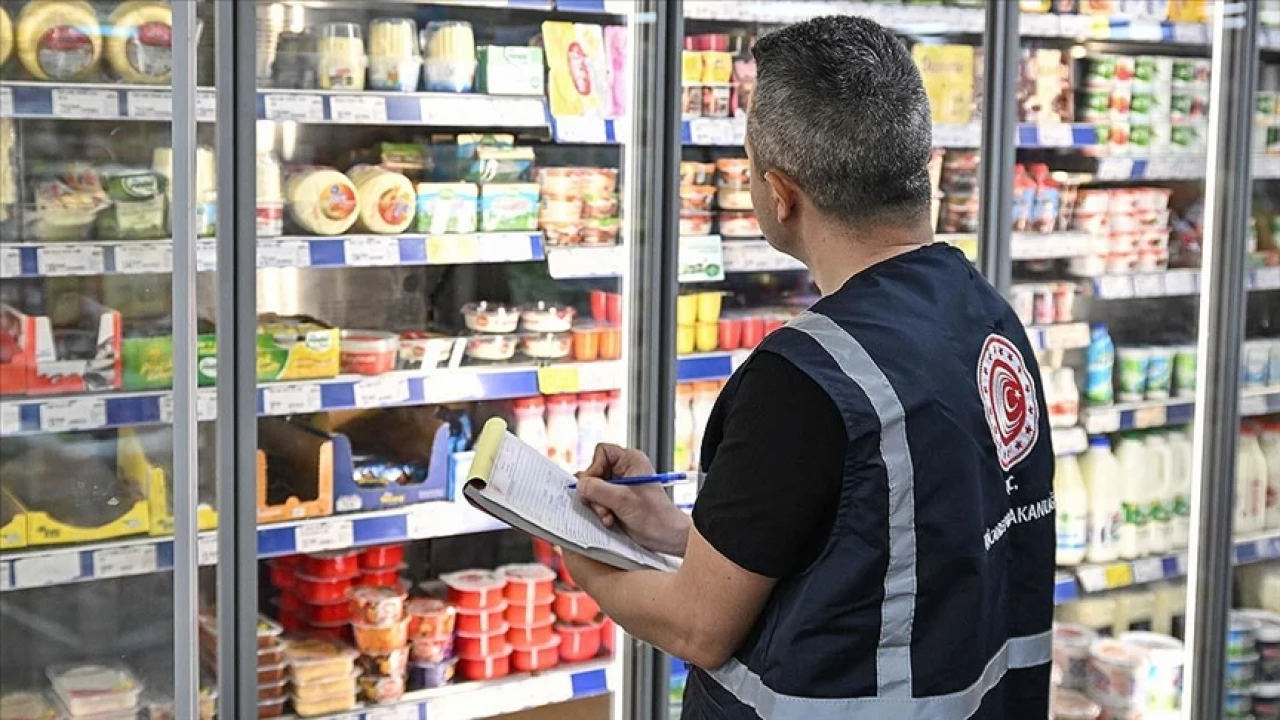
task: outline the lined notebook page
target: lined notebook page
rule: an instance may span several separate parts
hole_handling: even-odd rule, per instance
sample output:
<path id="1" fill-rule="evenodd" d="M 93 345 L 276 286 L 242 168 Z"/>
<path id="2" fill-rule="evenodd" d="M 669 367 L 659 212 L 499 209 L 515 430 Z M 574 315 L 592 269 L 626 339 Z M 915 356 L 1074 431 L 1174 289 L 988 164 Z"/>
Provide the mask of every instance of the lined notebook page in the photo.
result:
<path id="1" fill-rule="evenodd" d="M 531 522 L 570 542 L 584 547 L 604 550 L 645 566 L 667 569 L 674 567 L 669 559 L 640 546 L 622 533 L 607 529 L 593 511 L 580 501 L 575 491 L 567 488 L 574 478 L 535 449 L 510 435 L 505 435 L 495 457 L 484 494 L 514 511 Z"/>

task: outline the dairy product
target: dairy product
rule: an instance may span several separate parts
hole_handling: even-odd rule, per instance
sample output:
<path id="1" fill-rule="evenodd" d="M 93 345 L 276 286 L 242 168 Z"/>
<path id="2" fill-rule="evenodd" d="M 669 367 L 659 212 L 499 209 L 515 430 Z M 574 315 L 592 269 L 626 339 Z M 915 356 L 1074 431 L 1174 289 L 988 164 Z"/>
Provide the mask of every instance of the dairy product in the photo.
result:
<path id="1" fill-rule="evenodd" d="M 1143 440 L 1147 456 L 1146 485 L 1147 516 L 1149 529 L 1148 538 L 1148 550 L 1152 553 L 1166 553 L 1172 548 L 1171 510 L 1174 481 L 1172 475 L 1172 453 L 1168 443 L 1161 432 L 1151 432 Z"/>
<path id="2" fill-rule="evenodd" d="M 357 191 L 358 212 L 355 225 L 357 230 L 381 234 L 392 234 L 402 232 L 413 222 L 416 206 L 416 197 L 413 184 L 406 176 L 372 165 L 357 165 L 347 172 Z"/>
<path id="3" fill-rule="evenodd" d="M 366 59 L 362 31 L 358 24 L 346 22 L 332 22 L 324 25 L 317 45 L 319 65 L 318 81 L 321 89 L 363 90 L 365 81 Z"/>
<path id="4" fill-rule="evenodd" d="M 676 388 L 675 419 L 675 428 L 673 470 L 681 471 L 692 468 L 692 450 L 694 427 L 692 406 L 693 398 L 692 386 L 688 384 L 679 384 Z"/>
<path id="5" fill-rule="evenodd" d="M 358 193 L 356 187 L 347 176 L 330 168 L 317 167 L 302 169 L 289 177 L 285 191 L 290 218 L 304 230 L 319 235 L 337 235 L 347 232 L 357 220 Z"/>
<path id="6" fill-rule="evenodd" d="M 550 397 L 547 401 L 547 439 L 548 457 L 568 472 L 572 473 L 579 470 L 577 457 L 578 441 L 578 427 L 575 414 L 576 408 L 576 400 L 574 395 L 559 395 Z"/>
<path id="7" fill-rule="evenodd" d="M 608 433 L 608 422 L 606 414 L 607 396 L 605 392 L 592 392 L 579 395 L 577 419 L 578 427 L 578 454 L 579 464 L 584 468 L 589 465 L 597 445 L 605 441 Z"/>
<path id="8" fill-rule="evenodd" d="M 547 428 L 544 417 L 545 411 L 545 405 L 541 397 L 519 398 L 514 401 L 514 412 L 516 419 L 515 434 L 519 439 L 545 455 L 548 451 L 548 439 Z"/>
<path id="9" fill-rule="evenodd" d="M 1060 566 L 1076 566 L 1084 560 L 1088 542 L 1089 520 L 1088 492 L 1075 454 L 1057 457 L 1053 484 L 1056 503 L 1056 564 Z"/>
<path id="10" fill-rule="evenodd" d="M 1089 438 L 1089 448 L 1081 459 L 1080 466 L 1088 495 L 1089 515 L 1086 560 L 1093 563 L 1109 562 L 1118 558 L 1119 544 L 1119 531 L 1123 518 L 1119 489 L 1119 466 L 1112 454 L 1109 440 L 1101 435 Z"/>
<path id="11" fill-rule="evenodd" d="M 0 7 L 0 65 L 8 60 L 13 48 L 13 29 L 11 20 L 7 11 L 2 7 Z"/>
<path id="12" fill-rule="evenodd" d="M 1192 478 L 1192 447 L 1189 439 L 1184 431 L 1170 431 L 1165 436 L 1170 452 L 1171 503 L 1170 508 L 1170 539 L 1172 549 L 1181 549 L 1189 544 L 1191 476 Z"/>
<path id="13" fill-rule="evenodd" d="M 1048 401 L 1050 405 L 1051 424 L 1055 427 L 1072 427 L 1077 425 L 1079 417 L 1079 393 L 1075 378 L 1075 370 L 1071 368 L 1061 368 L 1053 371 L 1051 387 L 1053 399 Z"/>
<path id="14" fill-rule="evenodd" d="M 93 7 L 83 0 L 35 0 L 25 6 L 18 16 L 16 24 L 16 48 L 20 62 L 29 73 L 40 80 L 67 81 L 83 79 L 95 69 L 102 52 L 102 33 Z"/>
<path id="15" fill-rule="evenodd" d="M 109 17 L 105 52 L 107 61 L 116 75 L 126 82 L 145 84 L 166 84 L 170 82 L 172 67 L 172 11 L 167 3 L 150 0 L 135 0 L 120 5 Z"/>
<path id="16" fill-rule="evenodd" d="M 280 236 L 283 231 L 284 203 L 282 173 L 280 164 L 273 153 L 260 151 L 257 155 L 256 172 L 256 225 L 258 238 Z"/>
<path id="17" fill-rule="evenodd" d="M 1264 526 L 1269 529 L 1280 528 L 1280 423 L 1268 422 L 1264 426 L 1264 430 L 1259 440 L 1267 465 L 1268 477 Z"/>
<path id="18" fill-rule="evenodd" d="M 1149 530 L 1147 519 L 1146 482 L 1146 453 L 1141 441 L 1132 436 L 1122 436 L 1115 448 L 1115 457 L 1119 466 L 1119 475 L 1116 479 L 1123 511 L 1123 520 L 1119 530 L 1118 554 L 1121 559 L 1132 559 L 1143 556 L 1148 552 Z"/>
<path id="19" fill-rule="evenodd" d="M 626 411 L 620 391 L 615 390 L 608 393 L 608 400 L 607 417 L 608 423 L 607 442 L 624 447 L 627 443 L 626 432 Z"/>
<path id="20" fill-rule="evenodd" d="M 1091 339 L 1086 351 L 1086 374 L 1084 396 L 1087 404 L 1097 406 L 1111 404 L 1114 400 L 1113 379 L 1113 368 L 1115 361 L 1115 350 L 1106 326 L 1101 324 L 1091 325 Z"/>
<path id="21" fill-rule="evenodd" d="M 1116 384 L 1117 398 L 1123 402 L 1131 402 L 1143 400 L 1145 391 L 1150 353 L 1148 348 L 1142 347 L 1122 347 L 1116 349 L 1115 354 L 1117 366 L 1116 377 Z"/>
<path id="22" fill-rule="evenodd" d="M 415 21 L 409 18 L 382 18 L 371 21 L 369 29 L 369 83 L 374 90 L 391 90 L 408 92 L 416 89 L 421 71 L 422 60 L 417 50 L 417 27 Z"/>
<path id="23" fill-rule="evenodd" d="M 1265 525 L 1268 478 L 1268 471 L 1266 459 L 1259 443 L 1257 430 L 1249 425 L 1241 429 L 1237 453 L 1236 474 L 1236 499 L 1235 532 L 1253 532 L 1261 530 Z"/>

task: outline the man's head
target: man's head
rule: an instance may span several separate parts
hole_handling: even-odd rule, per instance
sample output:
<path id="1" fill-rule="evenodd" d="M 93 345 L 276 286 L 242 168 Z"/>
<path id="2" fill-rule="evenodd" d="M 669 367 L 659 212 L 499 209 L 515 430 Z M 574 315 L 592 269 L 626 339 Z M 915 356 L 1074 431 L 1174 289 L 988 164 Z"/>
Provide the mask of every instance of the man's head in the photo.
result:
<path id="1" fill-rule="evenodd" d="M 747 148 L 752 160 L 752 196 L 761 227 L 771 244 L 787 253 L 803 253 L 801 227 L 833 223 L 864 234 L 879 228 L 915 228 L 925 221 L 930 211 L 931 187 L 927 168 L 932 146 L 930 107 L 917 69 L 905 44 L 878 23 L 859 17 L 824 17 L 793 25 L 759 38 L 754 48 L 758 79 L 748 121 Z"/>

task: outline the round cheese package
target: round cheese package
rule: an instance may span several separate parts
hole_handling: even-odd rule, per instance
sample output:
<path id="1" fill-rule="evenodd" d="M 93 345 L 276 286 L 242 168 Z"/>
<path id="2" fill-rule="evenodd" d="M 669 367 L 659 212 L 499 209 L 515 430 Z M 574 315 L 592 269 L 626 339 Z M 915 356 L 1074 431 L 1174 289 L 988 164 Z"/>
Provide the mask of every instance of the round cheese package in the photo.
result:
<path id="1" fill-rule="evenodd" d="M 105 51 L 107 60 L 115 74 L 126 82 L 145 84 L 167 84 L 171 81 L 172 61 L 172 10 L 166 3 L 149 0 L 132 0 L 119 6 L 108 19 L 108 31 Z"/>
<path id="2" fill-rule="evenodd" d="M 0 64 L 6 62 L 11 54 L 14 40 L 12 23 L 8 12 L 2 7 L 0 7 Z"/>
<path id="3" fill-rule="evenodd" d="M 383 234 L 393 234 L 405 231 L 413 221 L 416 208 L 416 197 L 413 183 L 403 175 L 370 165 L 356 165 L 348 173 L 357 190 L 359 210 L 356 226 L 359 231 Z"/>
<path id="4" fill-rule="evenodd" d="M 358 217 L 358 193 L 356 187 L 347 176 L 331 168 L 314 167 L 299 170 L 288 179 L 285 192 L 290 217 L 302 230 L 319 235 L 338 235 L 348 232 Z"/>
<path id="5" fill-rule="evenodd" d="M 96 68 L 102 53 L 102 37 L 96 14 L 91 5 L 83 0 L 33 0 L 18 15 L 15 34 L 16 48 L 20 62 L 29 73 L 39 80 L 68 81 L 83 79 Z"/>

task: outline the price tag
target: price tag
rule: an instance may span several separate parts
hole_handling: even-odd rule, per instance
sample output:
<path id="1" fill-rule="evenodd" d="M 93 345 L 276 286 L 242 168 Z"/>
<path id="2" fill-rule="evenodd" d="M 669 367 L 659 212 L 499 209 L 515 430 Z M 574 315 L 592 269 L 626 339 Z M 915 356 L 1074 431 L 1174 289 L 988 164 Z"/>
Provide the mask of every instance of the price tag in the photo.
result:
<path id="1" fill-rule="evenodd" d="M 418 539 L 454 536 L 474 532 L 492 527 L 496 521 L 492 521 L 488 516 L 462 502 L 436 501 L 413 506 L 406 515 L 406 533 L 410 539 Z"/>
<path id="2" fill-rule="evenodd" d="M 22 276 L 21 249 L 14 247 L 0 247 L 0 278 L 16 278 Z"/>
<path id="3" fill-rule="evenodd" d="M 1198 270 L 1178 270 L 1167 272 L 1164 279 L 1165 293 L 1169 296 L 1178 296 L 1193 295 L 1197 292 L 1198 280 Z"/>
<path id="4" fill-rule="evenodd" d="M 722 244 L 719 236 L 699 236 L 687 237 L 681 236 L 679 240 L 678 257 L 678 282 L 697 282 L 720 281 L 724 279 L 724 264 Z"/>
<path id="5" fill-rule="evenodd" d="M 1114 276 L 1102 276 L 1097 281 L 1098 296 L 1103 299 L 1126 299 L 1134 297 L 1135 290 L 1132 278 L 1126 275 L 1118 275 Z"/>
<path id="6" fill-rule="evenodd" d="M 148 242 L 134 242 L 114 245 L 113 250 L 116 271 L 122 273 L 163 273 L 170 272 L 172 268 L 172 243 Z"/>
<path id="7" fill-rule="evenodd" d="M 1067 124 L 1039 125 L 1037 134 L 1040 147 L 1051 148 L 1059 148 L 1070 147 L 1074 145 L 1074 137 L 1071 125 Z"/>
<path id="8" fill-rule="evenodd" d="M 580 385 L 578 367 L 573 365 L 563 365 L 557 366 L 538 367 L 537 376 L 539 392 L 545 395 L 549 395 L 579 392 Z"/>
<path id="9" fill-rule="evenodd" d="M 476 263 L 479 258 L 479 245 L 475 235 L 433 235 L 427 237 L 426 242 L 427 263 L 435 265 L 451 265 Z"/>
<path id="10" fill-rule="evenodd" d="M 1164 426 L 1167 422 L 1167 407 L 1163 405 L 1154 406 L 1141 408 L 1134 411 L 1134 428 L 1148 428 Z"/>
<path id="11" fill-rule="evenodd" d="M 1132 570 L 1133 581 L 1138 584 L 1143 584 L 1153 582 L 1164 578 L 1163 566 L 1163 562 L 1161 558 L 1147 558 L 1133 562 Z"/>
<path id="12" fill-rule="evenodd" d="M 560 143 L 595 144 L 604 144 L 608 142 L 608 121 L 598 118 L 574 117 L 560 117 L 555 119 L 555 140 Z"/>
<path id="13" fill-rule="evenodd" d="M 523 262 L 535 260 L 539 252 L 537 246 L 541 244 L 541 235 L 526 233 L 484 233 L 476 236 L 477 244 L 477 262 L 486 263 Z"/>
<path id="14" fill-rule="evenodd" d="M 691 480 L 679 483 L 672 486 L 673 500 L 677 506 L 682 507 L 692 506 L 695 503 L 698 489 L 696 480 Z"/>
<path id="15" fill-rule="evenodd" d="M 128 91 L 126 95 L 126 107 L 128 116 L 135 119 L 156 120 L 169 120 L 172 116 L 172 94 L 167 91 Z"/>
<path id="16" fill-rule="evenodd" d="M 171 394 L 166 394 L 159 397 L 159 408 L 160 420 L 162 424 L 169 424 L 173 422 L 174 412 L 174 402 Z"/>
<path id="17" fill-rule="evenodd" d="M 1265 289 L 1269 290 L 1280 289 L 1280 267 L 1267 267 L 1256 270 L 1254 274 L 1255 284 L 1255 289 Z"/>
<path id="18" fill-rule="evenodd" d="M 419 706 L 416 704 L 407 704 L 398 706 L 376 709 L 371 709 L 364 714 L 364 720 L 418 720 L 420 716 L 419 711 Z"/>
<path id="19" fill-rule="evenodd" d="M 89 399 L 81 398 L 77 399 L 47 400 L 40 407 L 40 429 L 45 432 L 60 432 L 84 429 L 99 428 L 105 426 L 107 421 L 105 400 L 95 398 Z"/>
<path id="20" fill-rule="evenodd" d="M 980 126 L 975 123 L 961 125 L 938 125 L 934 126 L 933 146 L 943 148 L 959 148 L 978 147 L 980 143 Z"/>
<path id="21" fill-rule="evenodd" d="M 1133 570 L 1131 565 L 1127 563 L 1120 563 L 1106 566 L 1104 570 L 1106 587 L 1110 589 L 1125 587 L 1133 584 Z"/>
<path id="22" fill-rule="evenodd" d="M 216 270 L 217 264 L 217 249 L 216 242 L 212 240 L 201 240 L 197 242 L 196 256 L 197 272 L 208 272 Z"/>
<path id="23" fill-rule="evenodd" d="M 78 580 L 81 575 L 80 553 L 76 551 L 67 551 L 46 556 L 14 560 L 12 568 L 15 588 L 27 588 L 62 584 Z"/>
<path id="24" fill-rule="evenodd" d="M 354 94 L 352 95 L 332 95 L 329 99 L 331 120 L 336 123 L 365 124 L 385 124 L 387 120 L 387 106 L 385 97 L 378 96 Z"/>
<path id="25" fill-rule="evenodd" d="M 196 403 L 197 401 L 197 419 L 200 421 L 208 421 L 216 419 L 217 415 L 217 396 L 215 388 L 202 388 L 197 390 Z"/>
<path id="26" fill-rule="evenodd" d="M 1175 556 L 1176 576 L 1182 576 L 1186 574 L 1187 570 L 1187 564 L 1188 558 L 1187 554 L 1184 552 Z"/>
<path id="27" fill-rule="evenodd" d="M 1085 417 L 1085 423 L 1086 433 L 1095 434 L 1120 431 L 1120 424 L 1121 412 L 1114 410 L 1089 410 Z"/>
<path id="28" fill-rule="evenodd" d="M 621 361 L 601 361 L 582 364 L 578 366 L 578 374 L 579 392 L 595 392 L 621 389 L 623 377 Z"/>
<path id="29" fill-rule="evenodd" d="M 1137 41 L 1160 42 L 1163 38 L 1163 30 L 1160 22 L 1148 20 L 1135 20 L 1130 22 L 1128 31 L 1130 39 Z"/>
<path id="30" fill-rule="evenodd" d="M 0 563 L 0 592 L 11 590 L 15 587 L 12 577 L 12 563 L 6 561 Z"/>
<path id="31" fill-rule="evenodd" d="M 118 93 L 113 90 L 98 90 L 78 89 L 56 89 L 52 91 L 52 114 L 59 118 L 110 119 L 119 118 L 119 102 Z"/>
<path id="32" fill-rule="evenodd" d="M 1261 549 L 1265 554 L 1266 559 L 1275 559 L 1280 558 L 1280 538 L 1272 537 L 1267 539 Z"/>
<path id="33" fill-rule="evenodd" d="M 198 122 L 216 122 L 216 91 L 198 90 L 196 97 L 196 116 Z"/>
<path id="34" fill-rule="evenodd" d="M 739 367 L 741 367 L 751 355 L 752 351 L 751 350 L 736 350 L 730 352 L 730 364 L 731 372 L 736 372 Z"/>
<path id="35" fill-rule="evenodd" d="M 1164 276 L 1160 274 L 1151 273 L 1149 274 L 1138 274 L 1133 277 L 1135 296 L 1145 298 L 1160 297 L 1166 294 Z"/>
<path id="36" fill-rule="evenodd" d="M 15 114 L 15 108 L 12 88 L 0 88 L 0 117 L 9 118 Z"/>
<path id="37" fill-rule="evenodd" d="M 1266 395 L 1243 395 L 1240 400 L 1240 415 L 1250 417 L 1268 414 L 1269 410 Z"/>
<path id="38" fill-rule="evenodd" d="M 1097 180 L 1127 180 L 1132 176 L 1134 168 L 1134 160 L 1126 158 L 1101 158 L 1095 176 Z"/>
<path id="39" fill-rule="evenodd" d="M 198 564 L 201 566 L 208 566 L 215 565 L 218 560 L 218 546 L 216 533 L 211 533 L 205 534 L 203 533 L 198 536 L 197 543 L 197 550 Z"/>
<path id="40" fill-rule="evenodd" d="M 107 578 L 138 575 L 157 571 L 157 546 L 149 544 L 99 550 L 93 553 L 94 578 Z"/>
<path id="41" fill-rule="evenodd" d="M 430 126 L 446 125 L 461 126 L 473 124 L 478 120 L 476 110 L 480 107 L 479 103 L 470 102 L 466 99 L 461 99 L 444 94 L 436 94 L 420 99 L 420 116 L 422 124 Z M 483 118 L 482 112 L 479 118 Z"/>
<path id="42" fill-rule="evenodd" d="M 355 236 L 344 239 L 344 254 L 345 264 L 349 266 L 383 266 L 398 265 L 400 261 L 399 242 L 398 238 L 387 236 Z"/>
<path id="43" fill-rule="evenodd" d="M 319 95 L 303 94 L 267 94 L 264 98 L 265 119 L 276 121 L 315 122 L 323 122 L 325 119 L 323 97 Z"/>
<path id="44" fill-rule="evenodd" d="M 38 274 L 46 276 L 102 275 L 105 269 L 105 262 L 103 248 L 95 245 L 73 244 L 69 243 L 64 245 L 41 245 L 36 252 Z"/>
<path id="45" fill-rule="evenodd" d="M 354 544 L 354 528 L 351 520 L 330 520 L 319 522 L 311 522 L 297 526 L 295 530 L 295 548 L 297 552 L 312 552 L 349 547 Z"/>
<path id="46" fill-rule="evenodd" d="M 0 436 L 6 436 L 15 435 L 21 430 L 21 425 L 20 406 L 16 404 L 0 404 Z"/>
<path id="47" fill-rule="evenodd" d="M 1027 36 L 1042 37 L 1053 37 L 1058 36 L 1061 30 L 1057 15 L 1046 13 L 1021 13 L 1019 19 L 1020 33 Z"/>
<path id="48" fill-rule="evenodd" d="M 354 397 L 356 406 L 360 408 L 369 408 L 388 407 L 403 404 L 410 400 L 410 392 L 407 378 L 390 376 L 391 377 L 371 377 L 357 382 L 354 387 Z"/>
<path id="49" fill-rule="evenodd" d="M 296 240 L 260 240 L 257 247 L 257 262 L 259 268 L 289 268 L 308 267 L 310 263 L 310 246 L 306 241 Z"/>
<path id="50" fill-rule="evenodd" d="M 485 392 L 483 383 L 477 374 L 464 371 L 455 372 L 440 372 L 427 375 L 423 380 L 424 404 L 438 404 L 478 399 L 484 397 Z"/>
<path id="51" fill-rule="evenodd" d="M 274 384 L 266 386 L 263 391 L 264 401 L 264 411 L 267 416 L 275 416 L 317 412 L 322 409 L 322 401 L 321 386 L 316 384 L 288 383 L 290 384 Z"/>
<path id="52" fill-rule="evenodd" d="M 741 146 L 745 145 L 745 140 L 747 124 L 745 116 L 737 116 L 729 120 L 730 131 L 729 144 L 733 146 Z"/>
<path id="53" fill-rule="evenodd" d="M 1172 23 L 1173 35 L 1173 39 L 1175 43 L 1189 44 L 1204 44 L 1208 42 L 1208 29 L 1206 25 L 1190 23 L 1180 23 Z"/>
<path id="54" fill-rule="evenodd" d="M 720 138 L 715 119 L 709 118 L 694 118 L 689 121 L 689 134 L 691 144 L 697 146 L 711 146 L 719 144 Z"/>
<path id="55" fill-rule="evenodd" d="M 1068 324 L 1045 326 L 1044 333 L 1045 349 L 1070 349 L 1086 347 L 1089 343 L 1089 326 L 1085 323 L 1072 323 Z"/>

